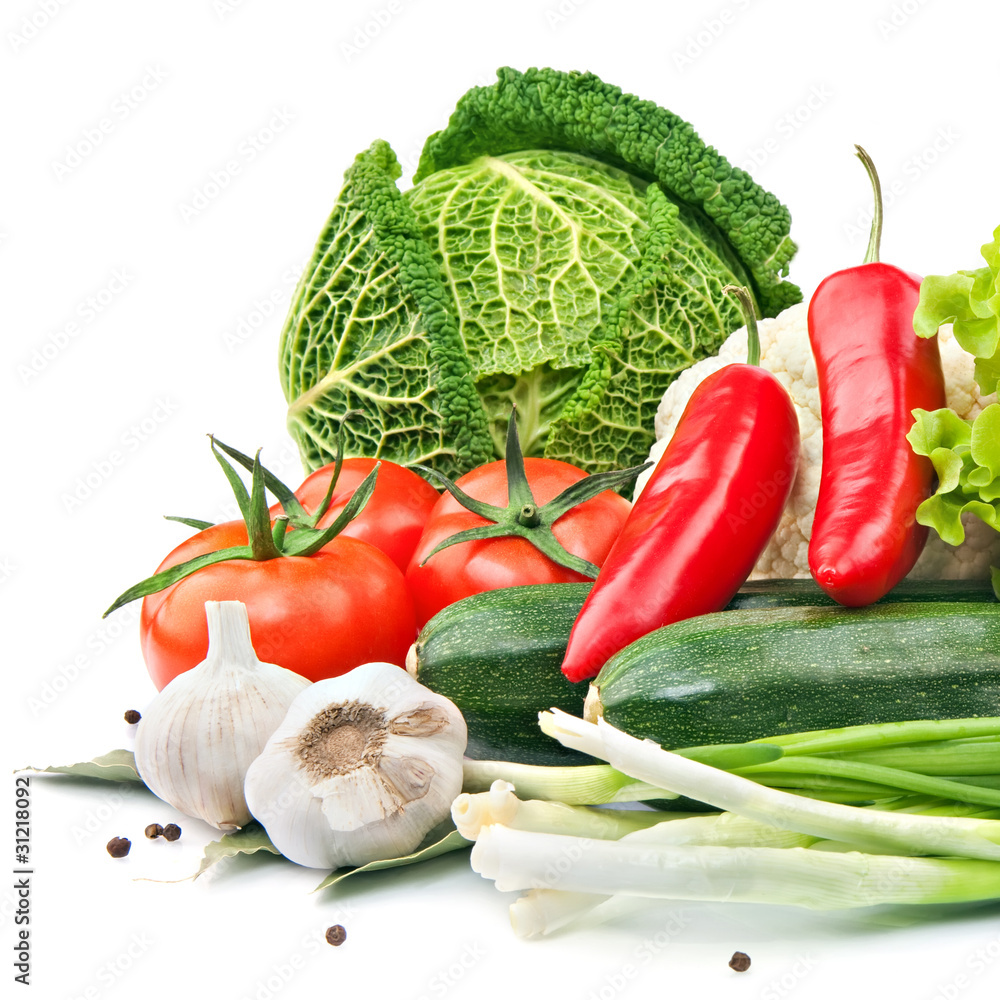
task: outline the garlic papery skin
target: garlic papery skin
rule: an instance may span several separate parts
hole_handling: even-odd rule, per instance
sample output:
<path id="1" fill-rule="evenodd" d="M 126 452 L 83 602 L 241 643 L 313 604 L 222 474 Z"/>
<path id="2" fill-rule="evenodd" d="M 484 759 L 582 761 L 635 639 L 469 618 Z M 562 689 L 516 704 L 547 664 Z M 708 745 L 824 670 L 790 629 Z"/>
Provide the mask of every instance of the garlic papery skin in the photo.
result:
<path id="1" fill-rule="evenodd" d="M 240 601 L 210 602 L 205 604 L 210 644 L 205 661 L 173 678 L 143 712 L 135 737 L 135 762 L 140 776 L 154 794 L 189 816 L 199 818 L 219 829 L 231 831 L 246 825 L 252 818 L 242 791 L 247 768 L 262 750 L 271 734 L 279 726 L 295 696 L 312 683 L 302 676 L 277 665 L 260 662 L 253 649 L 246 606 Z"/>
<path id="2" fill-rule="evenodd" d="M 286 858 L 308 867 L 332 869 L 399 857 L 415 850 L 429 831 L 449 816 L 451 803 L 461 790 L 467 731 L 462 714 L 450 700 L 427 689 L 394 664 L 369 662 L 343 675 L 317 682 L 297 696 L 286 717 L 246 773 L 245 794 L 251 813 L 265 828 L 273 844 Z"/>

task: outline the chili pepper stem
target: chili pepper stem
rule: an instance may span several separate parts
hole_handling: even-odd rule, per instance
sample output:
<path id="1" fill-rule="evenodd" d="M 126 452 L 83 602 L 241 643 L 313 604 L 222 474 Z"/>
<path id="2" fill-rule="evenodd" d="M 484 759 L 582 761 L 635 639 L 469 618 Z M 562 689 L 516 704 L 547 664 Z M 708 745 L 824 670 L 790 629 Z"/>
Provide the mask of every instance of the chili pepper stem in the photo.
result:
<path id="1" fill-rule="evenodd" d="M 856 154 L 864 165 L 872 184 L 874 199 L 873 215 L 869 241 L 863 264 L 879 262 L 880 242 L 882 230 L 883 212 L 883 206 L 880 182 L 874 163 L 870 156 L 861 146 L 856 144 Z"/>
<path id="2" fill-rule="evenodd" d="M 760 366 L 760 342 L 753 302 L 747 288 L 742 286 L 726 285 L 723 289 L 724 294 L 729 294 L 736 298 L 743 314 L 747 331 L 748 343 L 748 364 L 754 366 Z"/>

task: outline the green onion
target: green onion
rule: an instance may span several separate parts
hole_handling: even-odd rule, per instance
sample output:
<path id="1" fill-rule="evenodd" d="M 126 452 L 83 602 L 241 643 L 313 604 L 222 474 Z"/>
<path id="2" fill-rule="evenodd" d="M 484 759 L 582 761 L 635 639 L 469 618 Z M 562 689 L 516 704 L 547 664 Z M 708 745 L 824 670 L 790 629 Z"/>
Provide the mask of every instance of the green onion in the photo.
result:
<path id="1" fill-rule="evenodd" d="M 701 815 L 687 817 L 648 810 L 605 810 L 574 807 L 555 802 L 518 799 L 509 783 L 497 779 L 488 792 L 460 795 L 452 804 L 452 816 L 458 830 L 466 839 L 477 840 L 493 824 L 524 831 L 568 835 L 644 845 L 647 849 L 683 845 L 705 845 L 737 847 L 762 846 L 785 848 L 811 845 L 815 838 L 783 830 L 729 813 Z M 520 937 L 546 934 L 599 905 L 610 897 L 605 894 L 541 890 L 511 905 L 511 921 Z"/>
<path id="2" fill-rule="evenodd" d="M 1000 736 L 1000 717 L 989 717 L 947 720 L 922 720 L 855 726 L 770 737 L 758 742 L 781 746 L 786 756 L 791 754 L 865 750 L 902 743 L 914 743 L 985 736 Z"/>
<path id="3" fill-rule="evenodd" d="M 768 768 L 759 772 L 755 771 L 745 775 L 752 778 L 755 782 L 771 787 L 791 789 L 817 798 L 855 803 L 899 796 L 902 792 L 896 787 L 813 773 L 808 770 L 801 772 L 789 770 L 776 771 Z"/>
<path id="4" fill-rule="evenodd" d="M 498 824 L 528 831 L 562 833 L 606 839 L 618 839 L 626 835 L 663 822 L 669 814 L 651 810 L 596 809 L 543 800 L 523 800 L 514 794 L 514 785 L 498 778 L 486 792 L 459 795 L 452 804 L 451 813 L 457 829 L 469 841 L 475 840 L 483 827 Z"/>
<path id="5" fill-rule="evenodd" d="M 801 848 L 664 847 L 652 852 L 646 845 L 521 831 L 497 825 L 485 828 L 472 850 L 472 869 L 495 882 L 500 891 L 555 889 L 576 893 L 617 894 L 685 900 L 760 902 L 826 909 L 892 904 L 963 902 L 1000 897 L 1000 864 L 988 860 L 918 858 L 850 853 L 827 853 Z"/>
<path id="6" fill-rule="evenodd" d="M 623 839 L 652 846 L 663 845 L 767 846 L 776 847 L 809 846 L 816 838 L 790 831 L 731 813 L 720 813 L 688 815 L 648 810 L 596 809 L 543 800 L 523 800 L 515 794 L 514 785 L 498 779 L 487 792 L 459 795 L 452 804 L 452 817 L 459 832 L 470 841 L 476 840 L 484 828 L 495 824 L 526 831 L 564 834 L 608 840 Z"/>
<path id="7" fill-rule="evenodd" d="M 952 798 L 962 801 L 996 807 L 1000 807 L 1000 790 L 983 788 L 946 778 L 928 776 L 897 768 L 843 759 L 807 755 L 786 757 L 770 763 L 739 769 L 736 773 L 755 779 L 758 772 L 778 773 L 815 774 L 851 779 L 901 790 Z"/>
<path id="8" fill-rule="evenodd" d="M 965 816 L 971 818 L 1000 820 L 1000 809 L 984 809 L 977 805 L 949 802 L 935 806 L 916 810 L 925 815 L 944 815 Z"/>
<path id="9" fill-rule="evenodd" d="M 954 776 L 954 780 L 962 782 L 966 784 L 980 786 L 978 787 L 1000 789 L 1000 774 L 992 774 L 988 775 L 958 775 Z"/>
<path id="10" fill-rule="evenodd" d="M 481 761 L 465 759 L 463 766 L 463 791 L 471 793 L 488 791 L 496 779 L 512 782 L 524 798 L 552 800 L 572 805 L 596 805 L 612 803 L 677 798 L 673 793 L 634 779 L 607 765 L 561 766 L 532 765 L 498 761 Z"/>
<path id="11" fill-rule="evenodd" d="M 564 926 L 612 897 L 606 894 L 578 893 L 547 889 L 536 889 L 527 892 L 512 903 L 509 910 L 511 925 L 516 935 L 523 938 L 533 938 L 548 934 Z"/>
<path id="12" fill-rule="evenodd" d="M 830 759 L 840 759 L 904 769 L 930 775 L 950 776 L 961 774 L 994 775 L 1000 773 L 1000 741 L 992 737 L 984 740 L 947 740 L 861 751 L 832 753 L 824 755 Z"/>
<path id="13" fill-rule="evenodd" d="M 481 761 L 466 759 L 464 763 L 463 791 L 472 793 L 487 791 L 496 779 L 512 782 L 524 798 L 553 800 L 574 805 L 592 805 L 676 798 L 673 793 L 634 779 L 606 765 L 572 766 L 542 766 L 499 761 Z M 728 769 L 765 764 L 783 757 L 783 750 L 764 742 L 740 744 L 721 744 L 680 749 L 676 753 L 715 767 Z"/>
<path id="14" fill-rule="evenodd" d="M 761 786 L 748 779 L 722 771 L 666 751 L 650 741 L 639 741 L 599 719 L 596 725 L 555 709 L 540 714 L 541 729 L 567 746 L 609 761 L 615 768 L 637 779 L 762 822 L 825 839 L 848 842 L 874 851 L 892 851 L 904 855 L 947 855 L 1000 861 L 1000 822 L 996 821 L 866 810 L 834 803 L 823 802 Z"/>

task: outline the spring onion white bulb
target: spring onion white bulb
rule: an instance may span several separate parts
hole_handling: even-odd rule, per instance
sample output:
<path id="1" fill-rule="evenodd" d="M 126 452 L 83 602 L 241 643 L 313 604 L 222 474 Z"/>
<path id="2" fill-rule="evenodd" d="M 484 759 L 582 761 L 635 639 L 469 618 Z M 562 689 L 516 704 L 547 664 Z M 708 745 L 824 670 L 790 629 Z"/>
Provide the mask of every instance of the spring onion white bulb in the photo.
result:
<path id="1" fill-rule="evenodd" d="M 612 898 L 608 894 L 570 892 L 548 889 L 536 889 L 527 892 L 511 903 L 509 914 L 512 929 L 517 936 L 523 938 L 534 938 L 546 935 L 563 927 Z"/>
<path id="2" fill-rule="evenodd" d="M 487 792 L 460 794 L 452 804 L 452 817 L 459 832 L 468 840 L 475 840 L 483 827 L 499 823 L 512 828 L 614 839 L 672 820 L 670 815 L 654 810 L 596 809 L 543 800 L 523 800 L 517 796 L 512 783 L 497 779 Z"/>
<path id="3" fill-rule="evenodd" d="M 500 891 L 556 889 L 574 893 L 617 894 L 686 900 L 759 902 L 827 909 L 893 904 L 959 902 L 1000 897 L 1000 864 L 983 860 L 878 856 L 856 852 L 828 853 L 799 848 L 662 847 L 654 851 L 642 844 L 521 831 L 495 825 L 484 830 L 472 850 L 472 869 L 495 882 Z"/>
<path id="4" fill-rule="evenodd" d="M 512 829 L 612 840 L 652 848 L 683 845 L 767 846 L 781 848 L 812 845 L 815 838 L 778 828 L 729 813 L 687 816 L 650 810 L 599 810 L 567 806 L 561 803 L 518 799 L 510 783 L 497 780 L 488 792 L 460 795 L 452 805 L 452 815 L 459 832 L 469 840 L 476 840 L 485 829 L 497 824 Z M 512 926 L 519 937 L 533 937 L 550 933 L 611 898 L 607 894 L 570 892 L 538 888 L 511 904 L 510 915 Z"/>

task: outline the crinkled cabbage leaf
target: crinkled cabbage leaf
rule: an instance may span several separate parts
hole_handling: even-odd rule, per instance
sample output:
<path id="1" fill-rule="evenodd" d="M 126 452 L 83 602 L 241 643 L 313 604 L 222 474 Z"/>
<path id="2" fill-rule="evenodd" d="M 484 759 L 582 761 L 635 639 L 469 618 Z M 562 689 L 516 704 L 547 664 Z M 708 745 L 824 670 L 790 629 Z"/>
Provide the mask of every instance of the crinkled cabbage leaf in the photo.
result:
<path id="1" fill-rule="evenodd" d="M 447 127 L 428 139 L 411 189 L 398 190 L 399 164 L 387 143 L 379 140 L 355 159 L 292 303 L 281 337 L 280 368 L 292 433 L 310 470 L 332 460 L 344 416 L 345 453 L 428 465 L 453 476 L 501 455 L 510 405 L 516 405 L 524 454 L 561 458 L 594 472 L 641 462 L 652 442 L 655 407 L 672 378 L 712 352 L 742 321 L 737 305 L 721 291 L 727 283 L 748 285 L 762 314 L 771 316 L 802 297 L 796 285 L 782 280 L 794 251 L 787 208 L 700 140 L 690 125 L 653 103 L 625 94 L 590 74 L 502 69 L 494 86 L 473 89 L 462 98 Z"/>

